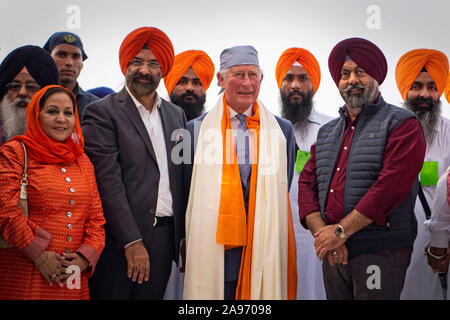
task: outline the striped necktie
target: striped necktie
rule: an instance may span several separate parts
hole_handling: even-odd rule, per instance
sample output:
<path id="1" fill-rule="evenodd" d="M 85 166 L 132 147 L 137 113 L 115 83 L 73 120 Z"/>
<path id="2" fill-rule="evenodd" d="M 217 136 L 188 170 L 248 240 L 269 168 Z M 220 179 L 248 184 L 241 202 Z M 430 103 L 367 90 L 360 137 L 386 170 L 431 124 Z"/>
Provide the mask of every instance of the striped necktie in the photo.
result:
<path id="1" fill-rule="evenodd" d="M 244 194 L 247 194 L 249 184 L 249 180 L 251 171 L 250 155 L 249 140 L 249 132 L 246 124 L 246 120 L 247 116 L 243 114 L 237 114 L 235 117 L 240 121 L 238 127 L 236 139 L 236 152 L 242 184 L 244 189 Z"/>

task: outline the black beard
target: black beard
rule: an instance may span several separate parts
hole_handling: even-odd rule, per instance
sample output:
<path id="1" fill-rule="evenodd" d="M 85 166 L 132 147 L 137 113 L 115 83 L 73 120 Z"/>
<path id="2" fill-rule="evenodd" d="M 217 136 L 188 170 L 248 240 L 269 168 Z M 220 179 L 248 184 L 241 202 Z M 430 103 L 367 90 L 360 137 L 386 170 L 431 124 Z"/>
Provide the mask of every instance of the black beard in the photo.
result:
<path id="1" fill-rule="evenodd" d="M 405 99 L 404 105 L 407 109 L 413 112 L 418 118 L 421 124 L 427 144 L 430 145 L 433 143 L 435 136 L 437 132 L 436 127 L 440 118 L 441 114 L 441 100 L 433 101 L 430 97 L 429 99 L 419 98 L 421 97 L 414 99 Z M 424 102 L 428 103 L 428 107 L 421 107 L 418 105 L 424 103 Z"/>
<path id="2" fill-rule="evenodd" d="M 204 110 L 204 105 L 206 101 L 206 94 L 199 96 L 194 93 L 190 91 L 186 91 L 185 93 L 180 96 L 176 96 L 172 93 L 170 97 L 171 102 L 183 109 L 186 115 L 188 121 L 196 118 L 202 114 Z M 185 101 L 185 97 L 190 96 L 194 97 L 194 101 Z"/>
<path id="3" fill-rule="evenodd" d="M 294 90 L 287 95 L 280 91 L 282 106 L 282 117 L 290 121 L 293 125 L 303 122 L 308 119 L 311 113 L 313 105 L 312 100 L 314 92 L 312 90 L 305 94 L 304 92 L 298 90 Z M 290 99 L 294 94 L 299 94 L 302 98 L 301 102 L 291 102 Z"/>
<path id="4" fill-rule="evenodd" d="M 143 75 L 138 71 L 134 73 L 127 71 L 126 78 L 126 82 L 129 88 L 136 97 L 140 97 L 149 95 L 156 90 L 158 86 L 162 76 L 156 77 L 151 76 L 153 75 Z M 145 79 L 150 82 L 143 82 L 137 81 L 141 79 Z"/>

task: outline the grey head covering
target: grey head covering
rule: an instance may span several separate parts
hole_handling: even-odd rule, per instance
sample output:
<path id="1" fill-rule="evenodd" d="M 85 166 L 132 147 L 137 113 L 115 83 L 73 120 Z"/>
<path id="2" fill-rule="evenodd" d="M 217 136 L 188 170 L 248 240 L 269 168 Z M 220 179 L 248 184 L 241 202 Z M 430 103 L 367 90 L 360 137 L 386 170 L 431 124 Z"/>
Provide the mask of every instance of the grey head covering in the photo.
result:
<path id="1" fill-rule="evenodd" d="M 223 50 L 220 56 L 220 70 L 224 70 L 233 66 L 242 65 L 255 65 L 259 67 L 258 53 L 254 47 L 249 45 L 242 46 L 236 46 L 229 48 Z"/>

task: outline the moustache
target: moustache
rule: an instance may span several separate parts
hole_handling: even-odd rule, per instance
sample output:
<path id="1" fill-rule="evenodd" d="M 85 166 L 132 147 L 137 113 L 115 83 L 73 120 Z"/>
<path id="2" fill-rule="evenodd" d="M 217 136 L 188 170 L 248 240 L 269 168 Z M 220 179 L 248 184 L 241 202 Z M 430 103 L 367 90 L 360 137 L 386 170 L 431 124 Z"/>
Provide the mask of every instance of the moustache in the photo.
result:
<path id="1" fill-rule="evenodd" d="M 420 97 L 418 98 L 413 101 L 413 105 L 416 107 L 421 104 L 426 103 L 429 107 L 433 105 L 434 101 L 430 98 L 422 98 Z"/>
<path id="2" fill-rule="evenodd" d="M 343 91 L 345 92 L 343 93 L 350 94 L 351 94 L 350 91 L 354 89 L 362 89 L 363 91 L 366 90 L 367 87 L 362 85 L 351 85 Z"/>
<path id="3" fill-rule="evenodd" d="M 132 81 L 145 80 L 149 81 L 151 83 L 155 82 L 155 79 L 150 75 L 144 75 L 140 73 L 136 73 L 131 75 L 131 79 Z"/>
<path id="4" fill-rule="evenodd" d="M 31 99 L 27 98 L 17 98 L 14 102 L 14 104 L 18 107 L 27 107 L 27 106 L 29 103 Z"/>
<path id="5" fill-rule="evenodd" d="M 199 99 L 198 94 L 197 96 L 194 92 L 188 91 L 185 92 L 185 93 L 181 95 L 181 98 L 185 99 L 183 98 L 188 97 L 194 97 L 195 99 Z"/>
<path id="6" fill-rule="evenodd" d="M 305 99 L 305 93 L 299 90 L 294 90 L 290 92 L 289 91 L 288 98 L 290 98 L 295 95 L 298 95 L 302 97 L 302 99 Z"/>

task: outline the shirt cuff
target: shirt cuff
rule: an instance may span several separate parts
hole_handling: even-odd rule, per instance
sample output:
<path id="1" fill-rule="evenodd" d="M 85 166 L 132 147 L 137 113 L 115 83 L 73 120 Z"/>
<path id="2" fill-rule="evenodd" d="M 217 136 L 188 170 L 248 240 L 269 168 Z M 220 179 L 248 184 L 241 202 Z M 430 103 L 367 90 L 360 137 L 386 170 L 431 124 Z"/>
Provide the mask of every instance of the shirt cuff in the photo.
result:
<path id="1" fill-rule="evenodd" d="M 142 241 L 142 239 L 137 239 L 139 240 L 136 240 L 125 245 L 124 248 L 125 249 L 131 245 L 139 241 Z"/>
<path id="2" fill-rule="evenodd" d="M 30 260 L 34 262 L 34 260 L 42 254 L 48 246 L 49 242 L 50 242 L 51 236 L 47 231 L 39 227 L 38 227 L 35 234 L 35 237 L 31 243 L 23 250 L 22 249 L 22 254 Z"/>
<path id="3" fill-rule="evenodd" d="M 448 248 L 449 242 L 448 236 L 446 231 L 435 231 L 430 233 L 430 245 L 431 247 L 440 248 Z"/>

